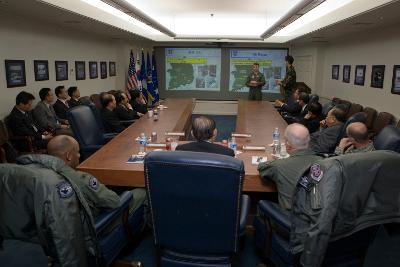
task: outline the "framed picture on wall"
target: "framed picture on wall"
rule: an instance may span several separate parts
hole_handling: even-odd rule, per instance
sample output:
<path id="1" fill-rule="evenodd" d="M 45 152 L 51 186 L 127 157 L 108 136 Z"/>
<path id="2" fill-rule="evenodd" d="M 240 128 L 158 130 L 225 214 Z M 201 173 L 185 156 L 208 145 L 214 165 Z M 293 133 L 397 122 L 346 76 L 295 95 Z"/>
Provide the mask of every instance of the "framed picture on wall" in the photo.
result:
<path id="1" fill-rule="evenodd" d="M 89 62 L 89 73 L 90 79 L 94 79 L 98 78 L 98 66 L 97 62 Z"/>
<path id="2" fill-rule="evenodd" d="M 109 74 L 110 78 L 112 76 L 116 76 L 116 63 L 114 62 L 109 62 Z"/>
<path id="3" fill-rule="evenodd" d="M 100 62 L 101 74 L 101 79 L 103 79 L 107 78 L 107 62 Z"/>
<path id="4" fill-rule="evenodd" d="M 85 65 L 85 61 L 75 61 L 75 68 L 76 80 L 85 80 L 86 78 Z"/>
<path id="5" fill-rule="evenodd" d="M 400 65 L 394 65 L 393 70 L 392 86 L 391 90 L 392 94 L 400 94 Z"/>
<path id="6" fill-rule="evenodd" d="M 350 76 L 351 66 L 349 65 L 344 65 L 343 68 L 343 82 L 348 83 L 350 83 Z"/>
<path id="7" fill-rule="evenodd" d="M 34 67 L 35 81 L 42 81 L 49 80 L 49 76 L 48 61 L 46 60 L 34 60 Z"/>
<path id="8" fill-rule="evenodd" d="M 332 65 L 332 79 L 334 79 L 338 80 L 339 78 L 339 65 Z"/>
<path id="9" fill-rule="evenodd" d="M 68 62 L 66 61 L 55 61 L 56 80 L 57 81 L 69 80 L 68 79 Z"/>
<path id="10" fill-rule="evenodd" d="M 384 79 L 385 65 L 374 65 L 372 66 L 371 79 L 371 87 L 378 88 L 383 88 Z"/>
<path id="11" fill-rule="evenodd" d="M 25 60 L 5 60 L 5 68 L 6 74 L 7 88 L 26 86 Z"/>
<path id="12" fill-rule="evenodd" d="M 363 86 L 365 82 L 365 76 L 366 66 L 364 65 L 356 65 L 355 70 L 355 74 L 354 83 L 355 85 L 359 85 Z"/>

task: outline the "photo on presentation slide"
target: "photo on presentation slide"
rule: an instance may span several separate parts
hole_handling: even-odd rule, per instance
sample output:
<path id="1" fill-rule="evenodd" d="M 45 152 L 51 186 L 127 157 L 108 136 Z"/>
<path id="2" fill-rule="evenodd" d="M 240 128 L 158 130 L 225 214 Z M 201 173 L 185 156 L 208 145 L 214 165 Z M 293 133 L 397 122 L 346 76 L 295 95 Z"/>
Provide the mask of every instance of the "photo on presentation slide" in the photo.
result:
<path id="1" fill-rule="evenodd" d="M 394 65 L 393 71 L 392 86 L 391 92 L 394 94 L 400 94 L 400 65 Z"/>
<path id="2" fill-rule="evenodd" d="M 220 91 L 221 63 L 221 49 L 205 48 L 165 48 L 166 64 L 166 90 L 193 90 L 216 91 Z"/>
<path id="3" fill-rule="evenodd" d="M 280 93 L 279 85 L 277 84 L 277 80 L 282 80 L 285 76 L 286 72 L 285 57 L 288 53 L 288 49 L 230 49 L 230 68 L 229 91 L 236 92 L 247 92 L 250 90 L 246 85 L 247 76 L 251 73 L 253 63 L 259 63 L 259 71 L 265 76 L 266 83 L 262 88 L 262 92 L 267 93 Z"/>

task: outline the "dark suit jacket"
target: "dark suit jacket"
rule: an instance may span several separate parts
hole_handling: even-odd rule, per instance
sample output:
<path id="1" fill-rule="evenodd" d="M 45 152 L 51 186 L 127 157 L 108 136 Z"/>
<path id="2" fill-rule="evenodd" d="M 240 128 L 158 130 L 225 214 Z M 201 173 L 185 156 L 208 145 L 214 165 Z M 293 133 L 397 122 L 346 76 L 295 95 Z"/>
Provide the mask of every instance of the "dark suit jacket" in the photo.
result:
<path id="1" fill-rule="evenodd" d="M 110 111 L 109 109 L 105 108 L 104 107 L 101 111 L 102 119 L 106 134 L 107 133 L 118 133 L 122 132 L 125 128 L 121 122 L 120 121 L 115 111 Z"/>
<path id="2" fill-rule="evenodd" d="M 310 135 L 311 134 L 319 130 L 320 126 L 320 119 L 318 116 L 317 118 L 311 119 L 306 119 L 302 118 L 300 121 L 300 123 L 304 125 L 309 131 Z"/>
<path id="3" fill-rule="evenodd" d="M 235 155 L 233 150 L 227 147 L 217 144 L 212 143 L 205 141 L 197 141 L 189 143 L 176 146 L 176 150 L 187 151 L 202 152 L 220 154 L 234 157 Z"/>
<path id="4" fill-rule="evenodd" d="M 36 106 L 33 111 L 33 117 L 34 119 L 41 128 L 51 131 L 58 129 L 61 129 L 61 125 L 59 121 L 52 105 L 47 106 L 43 101 L 40 101 Z"/>
<path id="5" fill-rule="evenodd" d="M 289 104 L 285 104 L 282 106 L 280 111 L 282 112 L 286 112 L 290 114 L 292 116 L 297 116 L 299 115 L 301 111 L 301 107 L 297 101 L 296 101 Z"/>
<path id="6" fill-rule="evenodd" d="M 310 147 L 312 150 L 318 153 L 334 153 L 334 151 L 336 147 L 340 140 L 338 140 L 343 127 L 343 126 L 342 122 L 341 124 L 335 125 L 321 130 L 313 133 L 312 135 L 311 133 Z"/>
<path id="7" fill-rule="evenodd" d="M 82 104 L 79 100 L 75 100 L 71 98 L 68 100 L 69 107 L 71 108 L 77 106 L 82 105 Z"/>
<path id="8" fill-rule="evenodd" d="M 146 105 L 138 103 L 134 100 L 130 102 L 130 103 L 132 107 L 135 111 L 140 113 L 145 114 L 147 113 L 147 109 Z"/>
<path id="9" fill-rule="evenodd" d="M 62 102 L 58 99 L 57 100 L 53 105 L 54 110 L 58 118 L 62 119 L 63 120 L 67 120 L 67 112 L 69 108 L 68 106 L 67 106 Z"/>
<path id="10" fill-rule="evenodd" d="M 7 119 L 8 125 L 9 126 L 12 133 L 16 136 L 31 136 L 35 138 L 36 139 L 40 140 L 42 139 L 42 135 L 45 130 L 35 123 L 30 112 L 25 112 L 25 114 L 24 114 L 19 110 L 15 107 L 14 107 Z M 36 128 L 36 131 L 33 126 L 33 124 Z"/>
<path id="11" fill-rule="evenodd" d="M 115 110 L 119 119 L 122 120 L 134 120 L 139 118 L 136 111 L 135 110 L 131 110 L 122 105 L 118 105 Z"/>

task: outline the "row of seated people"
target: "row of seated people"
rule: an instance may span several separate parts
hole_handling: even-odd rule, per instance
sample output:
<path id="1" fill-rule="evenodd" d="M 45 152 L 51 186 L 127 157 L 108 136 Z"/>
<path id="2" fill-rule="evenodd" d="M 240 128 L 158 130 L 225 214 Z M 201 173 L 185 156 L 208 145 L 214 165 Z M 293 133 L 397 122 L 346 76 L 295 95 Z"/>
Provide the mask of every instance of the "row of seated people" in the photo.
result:
<path id="1" fill-rule="evenodd" d="M 33 109 L 34 94 L 23 91 L 16 96 L 16 104 L 9 115 L 5 120 L 8 130 L 15 136 L 20 136 L 29 137 L 33 140 L 34 146 L 39 149 L 45 149 L 49 140 L 57 135 L 65 135 L 74 136 L 69 124 L 67 113 L 70 109 L 83 104 L 84 102 L 80 100 L 80 90 L 76 87 L 70 87 L 67 92 L 64 86 L 59 86 L 54 89 L 57 99 L 54 103 L 54 95 L 50 88 L 42 88 L 39 92 L 40 100 Z M 107 132 L 121 132 L 127 124 L 123 124 L 119 121 L 131 121 L 138 118 L 147 112 L 147 107 L 143 97 L 139 90 L 131 90 L 130 94 L 131 98 L 131 102 L 124 93 L 117 91 L 112 91 L 105 93 L 95 94 L 90 97 L 90 101 L 101 111 L 103 123 Z M 13 147 L 19 151 L 28 151 L 32 152 L 27 143 L 22 140 L 13 142 Z"/>

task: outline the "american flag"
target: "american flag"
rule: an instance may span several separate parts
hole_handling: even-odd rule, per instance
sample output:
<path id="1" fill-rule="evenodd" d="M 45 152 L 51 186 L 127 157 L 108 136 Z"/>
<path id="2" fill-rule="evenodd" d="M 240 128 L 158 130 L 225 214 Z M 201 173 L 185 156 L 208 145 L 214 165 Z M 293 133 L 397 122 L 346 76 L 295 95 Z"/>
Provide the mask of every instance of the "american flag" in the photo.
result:
<path id="1" fill-rule="evenodd" d="M 139 87 L 138 82 L 135 66 L 135 61 L 132 50 L 131 49 L 130 56 L 130 61 L 128 71 L 127 83 L 125 91 L 128 98 L 130 99 L 130 97 L 129 90 L 136 89 Z"/>

